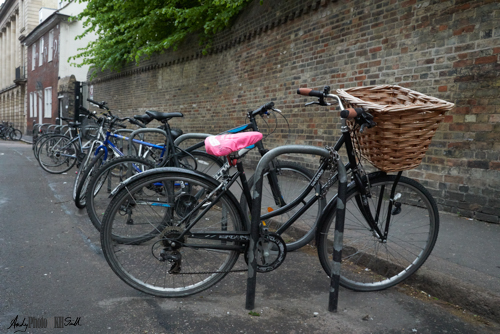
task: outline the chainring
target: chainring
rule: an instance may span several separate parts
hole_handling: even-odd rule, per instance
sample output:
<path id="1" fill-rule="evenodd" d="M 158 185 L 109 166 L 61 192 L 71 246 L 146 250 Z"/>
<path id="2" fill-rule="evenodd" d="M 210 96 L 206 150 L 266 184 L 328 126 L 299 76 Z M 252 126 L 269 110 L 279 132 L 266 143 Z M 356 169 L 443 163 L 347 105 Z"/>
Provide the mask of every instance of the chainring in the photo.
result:
<path id="1" fill-rule="evenodd" d="M 257 247 L 255 255 L 257 262 L 257 272 L 264 273 L 272 271 L 276 269 L 284 262 L 286 255 L 286 245 L 282 238 L 276 233 L 270 232 L 260 237 L 257 243 Z M 245 260 L 248 265 L 248 249 L 245 254 Z"/>

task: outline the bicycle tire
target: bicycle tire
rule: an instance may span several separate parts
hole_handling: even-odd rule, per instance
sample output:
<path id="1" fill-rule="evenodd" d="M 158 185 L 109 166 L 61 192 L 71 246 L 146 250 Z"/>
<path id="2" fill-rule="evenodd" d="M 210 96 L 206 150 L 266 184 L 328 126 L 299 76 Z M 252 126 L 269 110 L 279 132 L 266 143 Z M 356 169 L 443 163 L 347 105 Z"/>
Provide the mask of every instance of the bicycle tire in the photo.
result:
<path id="1" fill-rule="evenodd" d="M 141 170 L 146 170 L 154 168 L 154 163 L 146 159 L 136 156 L 123 156 L 107 162 L 94 173 L 91 178 L 87 187 L 86 196 L 86 209 L 89 217 L 96 230 L 101 231 L 101 220 L 111 200 L 109 196 L 112 190 L 121 182 L 128 177 L 128 169 L 127 165 L 130 163 L 137 164 Z"/>
<path id="2" fill-rule="evenodd" d="M 22 133 L 21 131 L 17 129 L 13 129 L 10 133 L 9 135 L 10 139 L 14 141 L 18 141 L 22 139 Z"/>
<path id="3" fill-rule="evenodd" d="M 41 167 L 46 171 L 53 174 L 60 174 L 68 171 L 75 165 L 77 148 L 74 142 L 72 142 L 68 137 L 61 135 L 55 135 L 45 139 L 40 145 L 37 159 Z"/>
<path id="4" fill-rule="evenodd" d="M 97 144 L 96 142 L 93 142 L 88 149 L 88 151 L 80 163 L 78 170 L 76 174 L 74 182 L 73 187 L 72 197 L 75 202 L 76 198 L 76 192 L 79 185 L 81 181 L 83 173 L 89 164 L 92 160 L 92 157 L 95 151 L 94 149 Z"/>
<path id="5" fill-rule="evenodd" d="M 38 137 L 38 138 L 33 146 L 34 155 L 37 160 L 38 158 L 38 152 L 40 148 L 42 143 L 48 138 L 56 135 L 53 134 L 44 134 Z M 57 135 L 58 136 L 64 136 L 62 135 Z M 65 137 L 69 138 L 70 137 L 65 136 Z"/>
<path id="6" fill-rule="evenodd" d="M 343 236 L 342 265 L 340 284 L 349 289 L 356 291 L 376 291 L 386 289 L 400 283 L 411 275 L 422 266 L 430 254 L 436 242 L 439 230 L 439 215 L 436 203 L 430 193 L 419 183 L 402 175 L 394 192 L 402 196 L 394 202 L 401 204 L 401 209 L 399 213 L 393 209 L 386 242 L 381 242 L 370 228 L 359 210 L 357 202 L 358 190 L 354 185 L 349 187 L 347 192 L 345 226 Z M 319 259 L 326 273 L 330 275 L 333 263 L 332 259 L 336 212 L 335 209 L 320 221 L 318 228 L 317 243 Z M 380 198 L 383 202 L 379 225 L 381 231 L 385 230 L 388 205 L 391 190 L 396 177 L 395 175 L 369 177 L 371 198 L 367 198 L 372 212 L 377 205 Z"/>
<path id="7" fill-rule="evenodd" d="M 314 205 L 301 215 L 301 217 L 290 226 L 281 236 L 285 242 L 287 251 L 294 251 L 304 246 L 313 240 L 315 236 L 318 219 L 326 204 L 325 199 L 320 198 Z M 286 203 L 289 203 L 297 197 L 310 182 L 314 176 L 308 169 L 296 163 L 290 162 L 279 162 L 275 164 L 277 172 L 278 181 L 281 195 L 286 196 L 284 199 Z M 278 216 L 272 218 L 266 221 L 266 225 L 271 232 L 277 232 L 277 229 L 285 223 L 312 197 L 319 192 L 320 186 L 318 185 L 316 189 L 312 189 L 303 202 L 294 208 Z M 261 215 L 278 209 L 280 206 L 274 199 L 269 180 L 266 176 L 269 172 L 269 170 L 265 172 L 263 179 Z M 240 202 L 243 210 L 250 216 L 246 198 L 243 193 L 240 198 Z M 250 189 L 254 186 L 254 175 L 247 181 Z"/>
<path id="8" fill-rule="evenodd" d="M 104 161 L 103 157 L 105 153 L 102 149 L 97 154 L 88 165 L 86 169 L 84 170 L 78 185 L 74 201 L 76 206 L 80 209 L 86 208 L 86 191 L 90 180 L 92 176 L 102 165 Z"/>
<path id="9" fill-rule="evenodd" d="M 195 212 L 188 210 L 199 201 L 192 198 L 193 193 L 183 193 L 184 198 L 173 203 L 171 208 L 159 204 L 159 194 L 152 194 L 150 203 L 142 191 L 149 192 L 152 185 L 160 183 L 166 185 L 180 183 L 189 183 L 191 191 L 197 192 L 203 189 L 208 194 L 220 184 L 209 177 L 193 172 L 181 172 L 177 169 L 163 168 L 156 173 L 140 176 L 118 192 L 110 204 L 102 221 L 101 244 L 104 255 L 111 268 L 125 283 L 142 292 L 161 297 L 181 297 L 191 295 L 207 289 L 221 280 L 233 267 L 239 256 L 239 250 L 222 250 L 200 247 L 200 243 L 210 246 L 216 247 L 222 244 L 239 246 L 239 241 L 229 240 L 225 241 L 204 239 L 195 239 L 196 247 L 185 246 L 191 242 L 190 234 L 186 234 L 179 249 L 179 267 L 177 273 L 169 261 L 160 261 L 162 253 L 187 225 L 179 222 L 180 217 L 193 217 L 207 211 L 190 231 L 208 233 L 218 231 L 244 231 L 243 215 L 238 203 L 230 192 L 225 192 L 215 204 Z M 162 225 L 162 230 L 157 231 L 154 238 L 139 245 L 122 243 L 116 240 L 116 235 L 127 234 L 129 216 L 123 214 L 127 210 L 135 221 L 144 222 L 145 232 L 150 233 L 150 228 L 157 228 L 157 221 L 169 217 L 168 225 Z M 161 198 L 163 203 L 170 203 L 166 196 Z M 154 216 L 153 224 L 147 223 Z M 133 202 L 135 206 L 128 206 Z"/>
<path id="10" fill-rule="evenodd" d="M 213 177 L 217 173 L 224 163 L 218 157 L 214 156 L 202 151 L 196 150 L 188 153 L 191 154 L 184 156 L 179 159 L 180 167 L 201 172 L 208 175 Z"/>

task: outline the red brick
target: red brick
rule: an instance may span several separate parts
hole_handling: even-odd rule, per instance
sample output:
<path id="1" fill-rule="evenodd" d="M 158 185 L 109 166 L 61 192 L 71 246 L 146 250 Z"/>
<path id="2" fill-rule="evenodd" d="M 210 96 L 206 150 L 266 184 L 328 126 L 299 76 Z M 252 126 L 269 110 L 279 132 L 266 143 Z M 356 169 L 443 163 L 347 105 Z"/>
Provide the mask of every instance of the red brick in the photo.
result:
<path id="1" fill-rule="evenodd" d="M 439 27 L 439 31 L 444 31 L 448 29 L 448 26 L 446 25 L 440 25 Z"/>
<path id="2" fill-rule="evenodd" d="M 444 122 L 447 123 L 452 123 L 453 121 L 453 116 L 450 115 L 446 115 L 444 119 Z"/>
<path id="3" fill-rule="evenodd" d="M 493 130 L 493 125 L 491 124 L 471 124 L 470 127 L 470 131 L 478 132 L 483 131 L 488 131 L 488 132 Z"/>
<path id="4" fill-rule="evenodd" d="M 499 54 L 500 52 L 500 47 L 497 47 L 493 49 L 493 53 L 495 54 Z"/>
<path id="5" fill-rule="evenodd" d="M 409 51 L 408 47 L 405 47 L 401 48 L 401 53 L 404 53 L 402 54 L 407 53 L 408 53 L 408 49 Z"/>
<path id="6" fill-rule="evenodd" d="M 454 68 L 457 68 L 469 66 L 473 64 L 472 60 L 459 60 L 461 61 L 454 62 L 453 65 Z"/>
<path id="7" fill-rule="evenodd" d="M 500 162 L 498 162 L 492 161 L 491 163 L 490 161 L 489 168 L 495 170 L 500 170 Z"/>
<path id="8" fill-rule="evenodd" d="M 460 35 L 464 33 L 469 33 L 474 31 L 475 26 L 473 25 L 468 25 L 470 26 L 463 27 L 454 31 L 453 34 L 454 36 Z"/>
<path id="9" fill-rule="evenodd" d="M 463 132 L 468 130 L 468 126 L 466 124 L 460 123 L 454 123 L 449 125 L 449 130 L 452 131 L 459 131 Z M 452 143 L 448 144 L 451 145 L 451 144 Z"/>
<path id="10" fill-rule="evenodd" d="M 453 110 L 455 114 L 468 114 L 470 110 L 470 108 L 468 107 L 455 107 Z"/>
<path id="11" fill-rule="evenodd" d="M 476 106 L 472 108 L 472 113 L 477 113 L 475 114 L 484 113 L 494 113 L 494 106 Z"/>
<path id="12" fill-rule="evenodd" d="M 447 92 L 447 86 L 439 86 L 438 89 L 439 92 Z"/>
<path id="13" fill-rule="evenodd" d="M 372 53 L 378 52 L 382 50 L 382 48 L 383 47 L 379 46 L 377 47 L 376 47 L 369 49 L 369 52 Z"/>
<path id="14" fill-rule="evenodd" d="M 476 64 L 480 64 L 495 63 L 497 62 L 497 58 L 499 58 L 495 55 L 491 55 L 493 56 L 489 56 L 478 58 L 476 58 L 474 62 Z"/>

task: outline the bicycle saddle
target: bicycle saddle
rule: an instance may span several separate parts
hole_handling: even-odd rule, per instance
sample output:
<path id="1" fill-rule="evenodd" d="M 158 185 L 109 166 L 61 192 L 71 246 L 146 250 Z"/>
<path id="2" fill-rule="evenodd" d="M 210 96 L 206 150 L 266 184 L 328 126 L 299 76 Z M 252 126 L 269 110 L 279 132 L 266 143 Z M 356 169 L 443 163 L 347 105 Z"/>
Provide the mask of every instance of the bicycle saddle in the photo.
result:
<path id="1" fill-rule="evenodd" d="M 261 132 L 252 131 L 250 132 L 246 132 L 234 134 L 230 134 L 214 136 L 210 136 L 205 139 L 205 144 L 206 152 L 213 155 L 218 156 L 226 156 L 241 149 L 245 148 L 249 148 L 257 142 L 261 140 L 263 136 Z"/>
<path id="2" fill-rule="evenodd" d="M 156 111 L 148 111 L 150 110 L 146 111 L 146 114 L 159 121 L 165 121 L 171 118 L 176 117 L 183 117 L 183 114 L 178 112 L 170 113 L 164 113 Z"/>
<path id="3" fill-rule="evenodd" d="M 147 124 L 153 120 L 153 119 L 154 118 L 147 114 L 143 115 L 135 115 L 133 116 L 134 118 L 135 119 L 142 122 L 142 123 Z"/>

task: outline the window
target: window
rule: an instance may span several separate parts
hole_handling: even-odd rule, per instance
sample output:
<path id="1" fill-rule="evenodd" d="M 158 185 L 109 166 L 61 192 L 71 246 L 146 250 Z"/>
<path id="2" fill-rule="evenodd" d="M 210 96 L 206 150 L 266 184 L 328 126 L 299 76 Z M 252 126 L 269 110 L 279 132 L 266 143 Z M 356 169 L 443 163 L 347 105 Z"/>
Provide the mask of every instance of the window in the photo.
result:
<path id="1" fill-rule="evenodd" d="M 51 62 L 53 58 L 53 52 L 54 36 L 54 32 L 52 29 L 49 33 L 48 57 L 48 62 Z"/>
<path id="2" fill-rule="evenodd" d="M 36 64 L 36 44 L 33 44 L 32 47 L 32 72 L 35 68 Z"/>
<path id="3" fill-rule="evenodd" d="M 43 113 L 43 100 L 42 91 L 39 91 L 37 92 L 38 96 L 38 109 L 40 113 L 40 117 Z"/>
<path id="4" fill-rule="evenodd" d="M 41 66 L 43 65 L 43 61 L 44 45 L 44 41 L 43 37 L 42 37 L 39 42 L 39 66 Z"/>
<path id="5" fill-rule="evenodd" d="M 35 117 L 34 115 L 33 102 L 33 92 L 31 92 L 30 95 L 30 118 Z"/>
<path id="6" fill-rule="evenodd" d="M 33 117 L 37 117 L 38 116 L 37 113 L 37 104 L 36 93 L 34 92 L 32 92 L 31 95 L 33 103 Z"/>
<path id="7" fill-rule="evenodd" d="M 50 87 L 46 88 L 45 89 L 45 97 L 44 116 L 46 118 L 52 118 L 52 88 Z"/>

